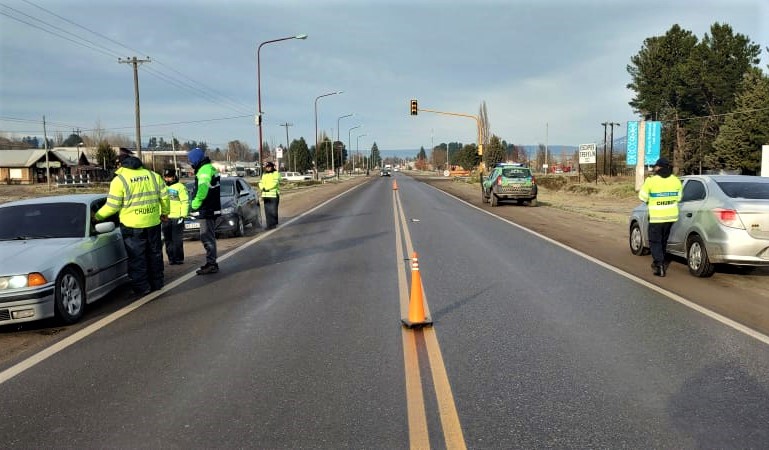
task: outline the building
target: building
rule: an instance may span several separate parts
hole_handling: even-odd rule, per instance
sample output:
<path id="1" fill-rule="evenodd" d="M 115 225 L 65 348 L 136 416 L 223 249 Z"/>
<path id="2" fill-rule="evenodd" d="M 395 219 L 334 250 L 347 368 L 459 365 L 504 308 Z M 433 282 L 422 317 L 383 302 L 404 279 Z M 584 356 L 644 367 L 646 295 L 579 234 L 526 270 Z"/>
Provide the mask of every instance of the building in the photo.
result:
<path id="1" fill-rule="evenodd" d="M 0 184 L 30 184 L 47 182 L 46 160 L 52 179 L 75 173 L 79 173 L 78 168 L 90 165 L 84 148 L 60 148 L 48 150 L 39 149 L 0 150 Z"/>

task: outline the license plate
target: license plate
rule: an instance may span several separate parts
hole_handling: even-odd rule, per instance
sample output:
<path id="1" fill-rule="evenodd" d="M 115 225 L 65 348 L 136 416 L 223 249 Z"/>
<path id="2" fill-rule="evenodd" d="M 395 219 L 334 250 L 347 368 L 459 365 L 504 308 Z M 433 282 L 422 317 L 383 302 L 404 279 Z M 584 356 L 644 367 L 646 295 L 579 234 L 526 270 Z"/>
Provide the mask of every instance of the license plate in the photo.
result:
<path id="1" fill-rule="evenodd" d="M 198 229 L 200 228 L 200 224 L 196 222 L 192 222 L 194 223 L 186 223 L 185 225 L 185 229 Z"/>

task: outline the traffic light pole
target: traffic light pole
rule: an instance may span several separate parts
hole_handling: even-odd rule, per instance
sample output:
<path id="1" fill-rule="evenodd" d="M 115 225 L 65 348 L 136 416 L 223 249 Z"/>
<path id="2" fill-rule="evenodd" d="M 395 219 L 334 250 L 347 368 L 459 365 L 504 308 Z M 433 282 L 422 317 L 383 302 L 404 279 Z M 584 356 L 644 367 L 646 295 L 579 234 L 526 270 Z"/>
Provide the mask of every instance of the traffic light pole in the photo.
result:
<path id="1" fill-rule="evenodd" d="M 466 114 L 449 112 L 433 110 L 429 109 L 418 108 L 417 111 L 433 113 L 437 114 L 464 117 L 475 119 L 477 127 L 477 135 L 478 153 L 479 157 L 483 155 L 483 145 L 481 142 L 481 127 L 480 120 L 478 116 Z"/>

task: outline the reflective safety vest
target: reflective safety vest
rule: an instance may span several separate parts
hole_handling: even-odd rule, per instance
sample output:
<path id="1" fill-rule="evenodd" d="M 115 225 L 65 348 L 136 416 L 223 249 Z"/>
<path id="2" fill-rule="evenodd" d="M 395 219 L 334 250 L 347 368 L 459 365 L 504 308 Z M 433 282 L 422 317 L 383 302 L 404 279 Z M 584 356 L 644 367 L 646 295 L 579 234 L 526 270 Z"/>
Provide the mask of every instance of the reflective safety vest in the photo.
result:
<path id="1" fill-rule="evenodd" d="M 274 198 L 278 197 L 280 192 L 279 188 L 281 177 L 278 171 L 269 172 L 264 172 L 259 183 L 259 187 L 263 198 Z"/>
<path id="2" fill-rule="evenodd" d="M 170 205 L 170 211 L 167 217 L 177 219 L 187 217 L 189 214 L 189 206 L 190 206 L 188 193 L 184 184 L 180 182 L 178 182 L 168 186 L 168 190 Z"/>
<path id="3" fill-rule="evenodd" d="M 135 228 L 148 228 L 158 225 L 161 221 L 160 216 L 169 214 L 170 205 L 168 191 L 162 177 L 156 173 L 144 168 L 133 169 L 122 167 L 116 171 L 115 176 L 111 182 L 106 204 L 96 212 L 95 217 L 99 221 L 118 212 L 120 223 L 126 227 Z"/>
<path id="4" fill-rule="evenodd" d="M 682 197 L 682 183 L 674 174 L 667 177 L 663 177 L 655 175 L 646 179 L 638 195 L 639 199 L 648 204 L 649 220 L 650 223 L 656 223 L 673 222 L 677 221 L 679 216 L 678 203 Z"/>

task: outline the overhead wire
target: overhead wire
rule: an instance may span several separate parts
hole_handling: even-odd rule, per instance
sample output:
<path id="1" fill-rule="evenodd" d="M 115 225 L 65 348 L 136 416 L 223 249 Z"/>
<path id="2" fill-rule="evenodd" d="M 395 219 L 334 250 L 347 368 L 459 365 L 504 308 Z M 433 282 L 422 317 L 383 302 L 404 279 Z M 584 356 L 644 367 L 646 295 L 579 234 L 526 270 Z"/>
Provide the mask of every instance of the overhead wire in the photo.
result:
<path id="1" fill-rule="evenodd" d="M 51 28 L 49 29 L 10 14 L 0 11 L 2 15 L 70 42 L 114 58 L 121 58 L 120 54 L 109 48 L 91 41 L 75 34 L 4 4 L 0 2 L 1 6 L 16 14 L 39 22 Z M 248 109 L 211 89 L 205 87 L 226 100 L 229 104 L 220 101 L 216 96 L 165 73 L 145 67 L 147 73 L 165 82 L 181 89 L 185 89 L 195 93 L 208 101 L 232 110 L 242 115 L 233 117 L 234 118 L 251 117 L 253 113 L 244 114 Z M 141 53 L 115 40 L 87 28 L 27 0 L 22 1 L 42 10 L 64 21 L 129 50 Z M 229 119 L 215 118 L 202 121 L 216 121 Z M 201 86 L 206 86 L 185 76 L 189 80 Z M 164 67 L 168 66 L 156 60 L 152 60 Z M 50 30 L 52 29 L 60 31 L 61 33 Z M 179 73 L 177 70 L 170 69 L 174 72 Z M 61 34 L 65 33 L 73 38 Z M 196 123 L 201 121 L 190 121 Z"/>

